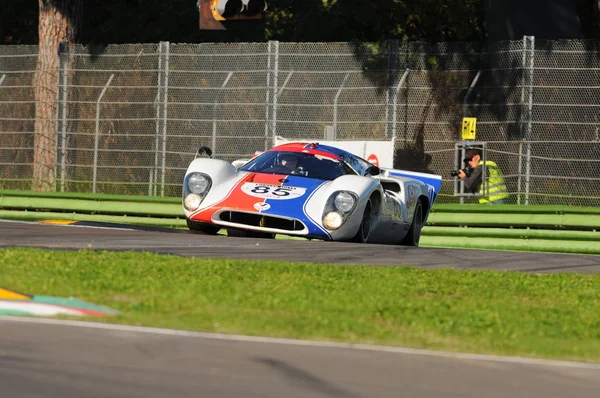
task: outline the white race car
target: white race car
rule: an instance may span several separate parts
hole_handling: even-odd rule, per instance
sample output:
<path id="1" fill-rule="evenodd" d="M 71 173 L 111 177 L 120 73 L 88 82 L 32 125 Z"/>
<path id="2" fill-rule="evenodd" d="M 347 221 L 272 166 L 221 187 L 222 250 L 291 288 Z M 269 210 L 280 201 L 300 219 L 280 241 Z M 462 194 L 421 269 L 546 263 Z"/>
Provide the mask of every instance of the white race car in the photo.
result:
<path id="1" fill-rule="evenodd" d="M 441 186 L 441 175 L 380 168 L 345 150 L 316 143 L 295 142 L 283 144 L 261 153 L 250 160 L 231 163 L 223 160 L 213 159 L 209 148 L 202 146 L 186 171 L 183 183 L 183 207 L 189 229 L 214 235 L 224 227 L 230 236 L 263 237 L 272 238 L 277 234 L 324 240 L 395 244 L 418 246 L 421 232 Z"/>

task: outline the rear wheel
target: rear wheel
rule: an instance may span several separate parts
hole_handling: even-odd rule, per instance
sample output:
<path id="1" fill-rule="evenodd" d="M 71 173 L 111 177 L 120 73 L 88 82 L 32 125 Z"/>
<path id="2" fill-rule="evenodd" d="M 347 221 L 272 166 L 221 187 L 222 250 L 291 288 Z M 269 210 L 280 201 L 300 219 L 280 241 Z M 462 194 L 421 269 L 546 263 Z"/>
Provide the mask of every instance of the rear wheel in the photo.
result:
<path id="1" fill-rule="evenodd" d="M 255 238 L 270 239 L 274 239 L 276 234 L 270 233 L 254 231 L 243 230 L 228 228 L 227 233 L 228 236 L 236 237 Z"/>
<path id="2" fill-rule="evenodd" d="M 373 207 L 371 199 L 369 199 L 366 204 L 365 208 L 359 229 L 357 233 L 353 239 L 353 241 L 361 243 L 366 243 L 369 238 L 371 230 L 373 217 Z"/>
<path id="3" fill-rule="evenodd" d="M 421 232 L 423 225 L 423 209 L 422 200 L 418 198 L 415 208 L 413 219 L 408 233 L 401 243 L 403 245 L 408 246 L 412 246 L 417 247 L 419 244 Z"/>
<path id="4" fill-rule="evenodd" d="M 189 229 L 190 230 L 194 232 L 199 232 L 204 234 L 215 235 L 218 233 L 221 228 L 217 226 L 210 224 L 193 221 L 189 219 L 186 219 L 187 225 Z"/>

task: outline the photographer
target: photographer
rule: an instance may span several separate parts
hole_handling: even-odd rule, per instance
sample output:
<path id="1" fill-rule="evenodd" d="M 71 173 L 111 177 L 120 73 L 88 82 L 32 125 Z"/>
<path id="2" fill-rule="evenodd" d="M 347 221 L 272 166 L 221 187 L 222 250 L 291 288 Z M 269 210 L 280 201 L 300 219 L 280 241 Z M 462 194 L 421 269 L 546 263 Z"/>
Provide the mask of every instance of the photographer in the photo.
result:
<path id="1" fill-rule="evenodd" d="M 482 154 L 481 150 L 474 148 L 469 148 L 466 152 L 465 162 L 467 163 L 467 167 L 458 171 L 458 177 L 464 180 L 464 186 L 465 192 L 481 194 L 479 201 L 480 204 L 503 204 L 508 195 L 502 172 L 495 162 L 488 160 L 485 161 L 486 173 L 486 181 L 482 184 L 483 169 L 484 163 L 482 160 Z"/>

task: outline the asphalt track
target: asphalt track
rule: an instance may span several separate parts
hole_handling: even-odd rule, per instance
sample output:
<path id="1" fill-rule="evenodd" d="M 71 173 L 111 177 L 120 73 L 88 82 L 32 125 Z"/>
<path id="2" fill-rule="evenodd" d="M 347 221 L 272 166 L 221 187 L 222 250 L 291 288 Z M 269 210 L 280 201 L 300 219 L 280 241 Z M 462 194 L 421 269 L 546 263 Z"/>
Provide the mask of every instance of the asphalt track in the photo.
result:
<path id="1" fill-rule="evenodd" d="M 185 230 L 150 228 L 122 225 L 112 225 L 93 223 L 80 223 L 72 225 L 62 225 L 28 222 L 2 221 L 0 225 L 0 247 L 33 247 L 55 249 L 79 249 L 147 251 L 191 257 L 252 259 L 260 260 L 299 261 L 336 264 L 357 264 L 387 266 L 407 265 L 428 268 L 448 267 L 458 269 L 517 271 L 542 273 L 563 272 L 600 273 L 600 256 L 458 249 L 436 248 L 415 248 L 399 246 L 299 240 L 275 240 L 226 237 L 222 235 L 213 236 L 198 234 Z"/>
<path id="2" fill-rule="evenodd" d="M 333 344 L 197 334 L 96 324 L 89 327 L 79 324 L 0 317 L 0 396 L 68 398 L 92 397 L 245 397 L 285 398 L 304 397 L 405 397 L 426 398 L 449 397 L 532 397 L 600 397 L 600 365 L 504 358 L 460 354 L 456 355 L 398 348 L 361 348 Z M 30 247 L 72 250 L 82 249 L 150 251 L 184 256 L 244 258 L 341 264 L 406 265 L 431 268 L 484 269 L 533 272 L 572 272 L 595 273 L 600 271 L 600 256 L 584 256 L 511 252 L 413 248 L 295 240 L 261 240 L 200 235 L 185 231 L 102 225 L 61 225 L 0 221 L 0 247 Z"/>
<path id="3" fill-rule="evenodd" d="M 380 351 L 323 344 L 313 345 L 282 341 L 222 338 L 198 334 L 180 334 L 144 332 L 124 327 L 90 328 L 56 324 L 30 323 L 0 317 L 0 389 L 2 397 L 119 398 L 197 397 L 290 398 L 302 397 L 367 398 L 391 397 L 424 398 L 489 398 L 512 397 L 535 398 L 600 397 L 600 365 L 513 360 L 471 356 L 438 356 L 431 352 L 412 350 Z"/>

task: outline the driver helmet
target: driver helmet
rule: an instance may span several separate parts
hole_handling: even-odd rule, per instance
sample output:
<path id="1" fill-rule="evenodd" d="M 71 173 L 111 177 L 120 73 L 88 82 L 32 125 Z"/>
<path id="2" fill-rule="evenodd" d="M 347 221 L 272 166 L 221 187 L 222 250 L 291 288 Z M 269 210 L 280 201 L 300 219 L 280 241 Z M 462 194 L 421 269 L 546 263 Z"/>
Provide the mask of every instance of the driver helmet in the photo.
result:
<path id="1" fill-rule="evenodd" d="M 290 170 L 294 170 L 298 166 L 299 158 L 297 154 L 291 153 L 282 153 L 278 155 L 277 162 L 278 165 L 286 168 Z"/>

